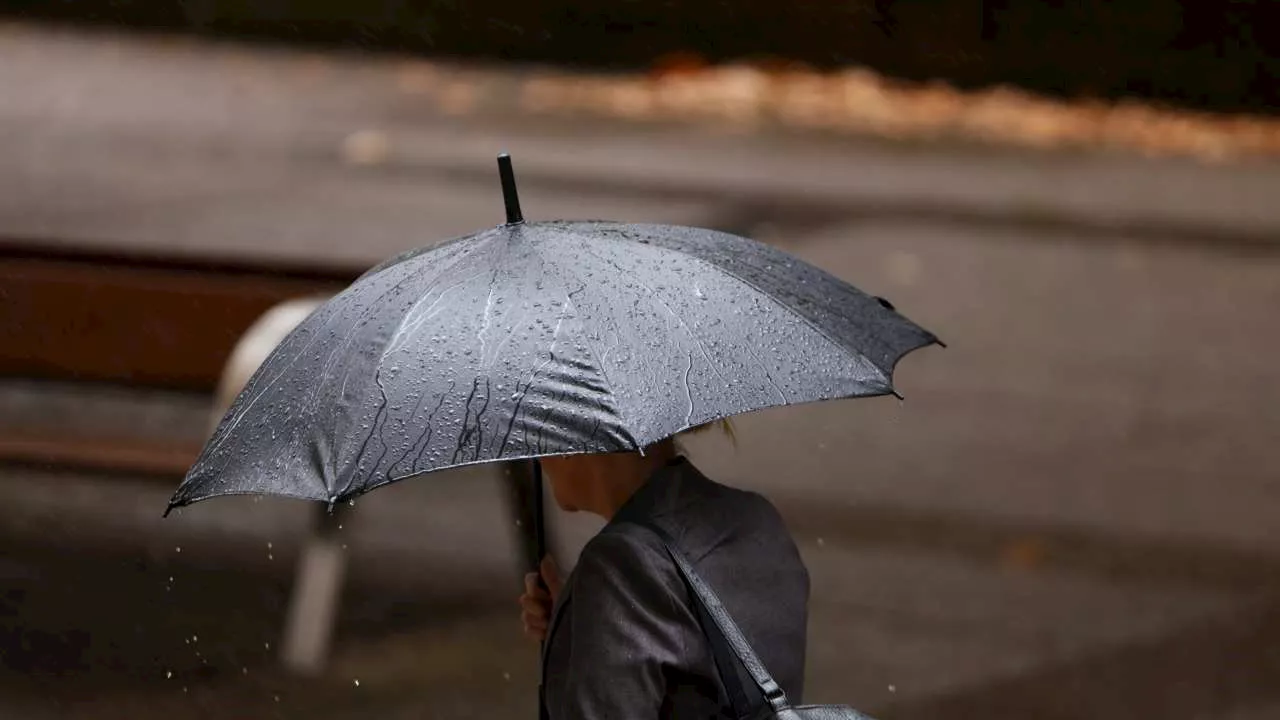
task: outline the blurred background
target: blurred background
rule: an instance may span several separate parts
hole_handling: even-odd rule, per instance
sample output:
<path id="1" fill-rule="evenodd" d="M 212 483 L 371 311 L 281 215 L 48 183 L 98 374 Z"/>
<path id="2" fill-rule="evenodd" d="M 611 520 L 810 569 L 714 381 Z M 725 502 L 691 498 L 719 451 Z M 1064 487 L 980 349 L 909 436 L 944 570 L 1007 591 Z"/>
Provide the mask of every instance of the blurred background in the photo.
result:
<path id="1" fill-rule="evenodd" d="M 813 576 L 807 701 L 849 703 L 881 718 L 1280 718 L 1280 394 L 1280 124 L 1280 4 L 1243 2 L 891 0 L 767 3 L 229 0 L 4 1 L 0 13 L 0 718 L 388 718 L 516 716 L 535 712 L 538 650 L 519 633 L 523 529 L 502 467 L 456 471 L 384 488 L 319 521 L 314 507 L 282 500 L 224 497 L 159 517 L 228 399 L 262 356 L 313 306 L 388 255 L 503 222 L 494 155 L 512 152 L 527 218 L 599 218 L 712 226 L 775 244 L 893 303 L 950 344 L 906 357 L 896 379 L 907 397 L 765 411 L 738 420 L 739 442 L 698 437 L 689 452 L 714 478 L 769 494 L 789 522 Z M 599 525 L 586 518 L 555 516 L 552 536 L 564 566 Z"/>

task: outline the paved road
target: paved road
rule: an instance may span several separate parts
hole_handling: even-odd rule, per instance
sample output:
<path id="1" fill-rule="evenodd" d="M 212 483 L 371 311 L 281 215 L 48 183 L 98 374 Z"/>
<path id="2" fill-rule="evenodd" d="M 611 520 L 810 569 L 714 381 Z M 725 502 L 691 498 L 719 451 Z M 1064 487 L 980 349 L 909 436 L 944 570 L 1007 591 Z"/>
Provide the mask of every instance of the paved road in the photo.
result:
<path id="1" fill-rule="evenodd" d="M 953 219 L 1044 227 L 1120 228 L 1149 237 L 1209 239 L 1240 245 L 1272 244 L 1280 234 L 1280 208 L 1274 202 L 1280 163 L 1209 167 L 1182 161 L 1148 162 L 1091 154 L 1033 155 L 989 149 L 906 145 L 805 136 L 743 135 L 705 127 L 638 126 L 544 118 L 522 113 L 518 89 L 527 72 L 463 68 L 398 59 L 371 60 L 248 50 L 237 46 L 54 33 L 16 26 L 0 29 L 0 230 L 57 241 L 271 257 L 311 258 L 319 245 L 330 259 L 365 261 L 501 221 L 492 157 L 504 148 L 514 153 L 530 218 L 583 217 L 710 222 L 727 213 Z"/>
<path id="2" fill-rule="evenodd" d="M 31 38 L 0 35 L 0 235 L 159 249 L 362 262 L 496 221 L 500 210 L 487 159 L 467 170 L 472 154 L 491 155 L 507 139 L 530 155 L 526 213 L 713 224 L 771 241 L 889 299 L 951 342 L 905 359 L 896 380 L 908 398 L 769 411 L 740 420 L 740 447 L 699 439 L 692 452 L 715 475 L 770 493 L 795 528 L 814 577 L 812 700 L 848 700 L 892 718 L 1273 717 L 1280 697 L 1280 522 L 1280 369 L 1273 308 L 1280 307 L 1280 246 L 1265 241 L 1275 215 L 1274 168 L 1202 169 L 1119 160 L 827 145 L 812 139 L 698 138 L 678 133 L 449 117 L 388 96 L 385 66 L 346 70 L 275 55 Z M 5 550 L 0 575 L 5 650 L 0 696 L 30 717 L 297 717 L 422 716 L 429 694 L 461 718 L 520 711 L 531 701 L 533 652 L 519 641 L 510 609 L 512 562 L 495 491 L 485 475 L 389 488 L 359 502 L 346 529 L 356 564 L 336 662 L 324 682 L 292 681 L 273 672 L 269 653 L 306 509 L 289 503 L 230 500 L 205 503 L 163 523 L 157 517 L 169 487 L 0 468 Z M 382 124 L 402 151 L 371 167 L 342 161 L 346 133 Z M 574 518 L 561 523 L 563 553 L 570 558 L 595 524 Z M 1044 215 L 1045 179 L 1068 180 L 1070 203 Z M 610 152 L 624 158 L 625 183 L 594 175 Z M 719 173 L 738 177 L 730 192 L 703 191 Z M 801 179 L 823 177 L 824 195 Z"/>

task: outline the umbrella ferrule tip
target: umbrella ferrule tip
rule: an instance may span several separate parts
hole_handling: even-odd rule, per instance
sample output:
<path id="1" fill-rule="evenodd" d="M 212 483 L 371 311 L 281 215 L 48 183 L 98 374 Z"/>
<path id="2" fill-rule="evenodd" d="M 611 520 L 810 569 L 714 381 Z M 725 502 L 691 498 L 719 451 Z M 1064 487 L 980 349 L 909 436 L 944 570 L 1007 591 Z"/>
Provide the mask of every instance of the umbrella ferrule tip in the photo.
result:
<path id="1" fill-rule="evenodd" d="M 523 223 L 523 216 L 521 211 L 513 168 L 510 155 L 504 151 L 498 157 L 499 172 L 506 214 L 506 224 L 511 225 Z"/>

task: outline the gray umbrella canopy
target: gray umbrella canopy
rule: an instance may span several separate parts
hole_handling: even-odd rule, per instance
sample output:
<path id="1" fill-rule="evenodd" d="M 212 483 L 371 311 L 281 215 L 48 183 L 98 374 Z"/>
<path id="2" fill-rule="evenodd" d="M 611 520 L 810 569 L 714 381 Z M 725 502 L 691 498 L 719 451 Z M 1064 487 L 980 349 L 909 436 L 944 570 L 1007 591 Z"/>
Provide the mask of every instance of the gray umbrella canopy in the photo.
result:
<path id="1" fill-rule="evenodd" d="M 938 341 L 883 302 L 777 249 L 731 234 L 689 227 L 591 222 L 513 223 L 400 256 L 374 269 L 308 317 L 265 361 L 228 412 L 171 501 L 172 508 L 217 495 L 253 493 L 338 502 L 387 483 L 454 466 L 548 455 L 636 450 L 704 422 L 750 411 L 804 402 L 895 393 L 891 373 L 903 354 Z"/>

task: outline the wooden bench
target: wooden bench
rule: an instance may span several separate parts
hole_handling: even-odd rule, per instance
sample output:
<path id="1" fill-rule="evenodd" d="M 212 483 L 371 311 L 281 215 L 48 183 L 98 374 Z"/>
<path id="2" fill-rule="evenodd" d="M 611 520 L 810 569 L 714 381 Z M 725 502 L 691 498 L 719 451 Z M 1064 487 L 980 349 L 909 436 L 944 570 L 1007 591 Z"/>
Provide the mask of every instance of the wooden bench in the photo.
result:
<path id="1" fill-rule="evenodd" d="M 65 383 L 112 384 L 130 388 L 208 393 L 211 397 L 210 430 L 270 350 L 320 302 L 349 285 L 365 268 L 305 267 L 246 263 L 220 258 L 163 257 L 51 247 L 42 243 L 0 241 L 0 376 Z M 176 485 L 200 451 L 200 444 L 135 436 L 126 438 L 21 429 L 0 433 L 0 462 L 27 462 L 116 474 L 153 476 Z M 331 535 L 337 516 L 318 504 L 315 522 L 301 554 L 281 649 L 284 665 L 300 674 L 319 671 L 325 662 L 344 571 L 344 555 Z M 522 465 L 507 469 L 510 509 L 520 528 L 521 570 L 534 562 L 531 503 Z"/>

